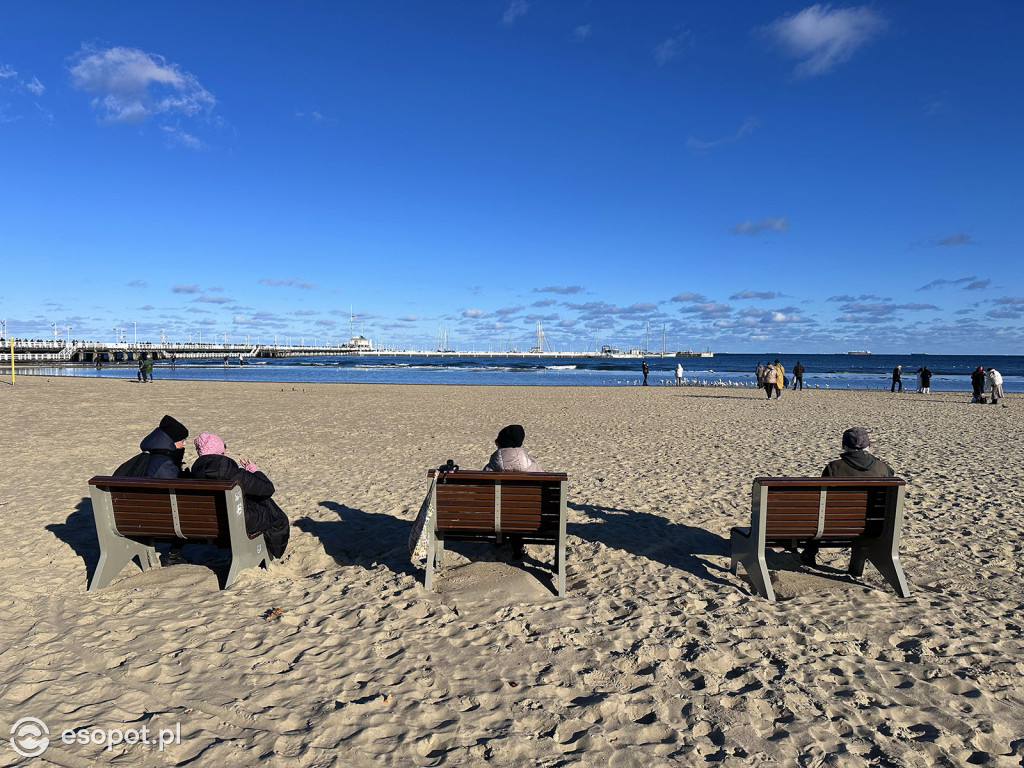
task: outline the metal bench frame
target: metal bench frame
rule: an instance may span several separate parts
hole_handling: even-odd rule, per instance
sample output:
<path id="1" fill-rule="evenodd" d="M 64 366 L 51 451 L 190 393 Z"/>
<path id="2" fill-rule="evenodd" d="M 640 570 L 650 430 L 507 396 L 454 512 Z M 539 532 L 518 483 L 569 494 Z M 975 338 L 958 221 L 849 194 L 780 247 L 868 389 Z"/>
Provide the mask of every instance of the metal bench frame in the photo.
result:
<path id="1" fill-rule="evenodd" d="M 847 547 L 851 548 L 850 575 L 862 577 L 865 562 L 870 561 L 901 597 L 909 596 L 910 592 L 900 561 L 898 550 L 902 529 L 906 480 L 897 477 L 879 478 L 780 478 L 756 477 L 752 486 L 751 527 L 732 527 L 730 539 L 732 549 L 730 571 L 736 575 L 738 563 L 743 565 L 757 593 L 771 601 L 776 600 L 765 560 L 765 548 L 795 548 L 813 541 L 821 547 Z M 850 498 L 849 492 L 865 491 L 866 504 L 858 507 L 847 504 L 837 513 L 835 503 L 829 504 L 829 490 L 834 491 L 833 496 Z M 883 506 L 869 509 L 869 502 L 879 492 L 884 494 Z M 787 501 L 771 497 L 787 493 Z"/>
<path id="2" fill-rule="evenodd" d="M 243 495 L 240 485 L 230 481 L 95 476 L 89 480 L 95 524 L 100 547 L 100 558 L 88 590 L 93 591 L 106 587 L 135 556 L 143 572 L 161 565 L 153 543 L 177 539 L 194 540 L 230 547 L 231 565 L 223 587 L 231 587 L 241 570 L 267 564 L 271 559 L 262 533 L 250 537 L 245 528 Z M 140 531 L 119 530 L 117 520 L 122 500 L 133 492 L 134 516 L 151 517 L 152 527 L 140 526 Z M 179 513 L 179 495 L 194 498 L 213 498 L 217 510 L 215 514 L 202 513 L 186 518 Z M 202 528 L 203 535 L 196 535 L 195 530 Z M 163 503 L 164 498 L 169 500 L 169 506 Z"/>
<path id="3" fill-rule="evenodd" d="M 556 594 L 564 597 L 566 585 L 565 563 L 568 474 L 545 472 L 520 472 L 458 471 L 448 475 L 433 485 L 432 506 L 435 512 L 429 527 L 428 547 L 424 586 L 432 590 L 435 565 L 440 566 L 443 560 L 445 540 L 480 540 L 501 543 L 504 535 L 520 536 L 525 543 L 553 544 L 555 548 L 555 562 L 554 567 Z M 464 523 L 455 528 L 437 524 L 441 515 L 452 510 L 442 510 L 438 505 L 438 489 L 443 499 L 448 485 L 475 488 L 486 494 L 489 488 L 493 490 L 493 515 L 488 515 L 488 524 L 468 526 Z M 521 500 L 513 511 L 511 503 L 502 503 L 502 486 L 525 488 L 550 489 L 557 485 L 558 499 L 558 516 L 555 525 L 539 525 L 530 529 L 521 518 L 525 508 Z M 428 470 L 428 482 L 432 483 L 436 470 Z M 543 499 L 536 506 L 537 515 L 542 512 Z M 512 523 L 512 517 L 519 515 L 520 519 Z M 532 513 L 532 506 L 525 514 Z"/>

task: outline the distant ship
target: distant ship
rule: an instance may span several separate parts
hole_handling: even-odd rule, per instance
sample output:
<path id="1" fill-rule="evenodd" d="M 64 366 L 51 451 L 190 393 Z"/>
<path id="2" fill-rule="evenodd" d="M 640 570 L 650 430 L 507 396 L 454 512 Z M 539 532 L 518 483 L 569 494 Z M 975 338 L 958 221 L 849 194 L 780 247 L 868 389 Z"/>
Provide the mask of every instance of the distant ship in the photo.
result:
<path id="1" fill-rule="evenodd" d="M 851 355 L 871 355 L 872 353 L 867 350 L 858 350 L 856 351 L 850 351 L 846 354 Z"/>
<path id="2" fill-rule="evenodd" d="M 691 349 L 683 351 L 677 351 L 675 354 L 676 357 L 693 357 L 710 358 L 714 357 L 713 353 L 708 348 L 703 351 L 695 351 Z"/>

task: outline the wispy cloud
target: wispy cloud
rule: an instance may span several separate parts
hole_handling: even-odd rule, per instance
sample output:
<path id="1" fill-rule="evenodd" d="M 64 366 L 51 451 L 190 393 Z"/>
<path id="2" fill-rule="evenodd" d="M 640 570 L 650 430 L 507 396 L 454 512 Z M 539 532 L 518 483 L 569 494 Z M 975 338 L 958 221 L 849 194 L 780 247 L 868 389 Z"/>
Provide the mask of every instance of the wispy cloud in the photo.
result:
<path id="1" fill-rule="evenodd" d="M 196 137 L 184 131 L 172 126 L 162 126 L 161 129 L 167 138 L 170 145 L 177 146 L 182 146 L 190 149 L 199 150 L 208 149 L 207 145 L 202 141 Z"/>
<path id="2" fill-rule="evenodd" d="M 666 64 L 682 55 L 686 48 L 692 47 L 693 43 L 692 35 L 687 31 L 683 31 L 658 44 L 654 49 L 652 54 L 659 67 L 665 66 Z"/>
<path id="3" fill-rule="evenodd" d="M 85 46 L 73 57 L 70 69 L 72 87 L 94 95 L 91 103 L 104 122 L 119 123 L 141 123 L 157 116 L 193 116 L 212 110 L 217 102 L 213 95 L 203 87 L 195 76 L 161 56 L 133 48 L 115 47 L 103 49 Z"/>
<path id="4" fill-rule="evenodd" d="M 582 293 L 583 289 L 580 285 L 572 285 L 570 286 L 549 286 L 542 288 L 534 288 L 532 292 L 545 293 L 552 293 L 566 295 L 570 295 Z"/>
<path id="5" fill-rule="evenodd" d="M 978 280 L 977 276 L 969 276 L 956 279 L 946 279 L 942 278 L 936 279 L 917 289 L 918 292 L 930 290 L 945 286 L 960 286 L 967 290 L 978 290 L 986 287 L 991 283 L 991 279 Z"/>
<path id="6" fill-rule="evenodd" d="M 128 287 L 139 288 L 145 288 L 147 285 L 147 281 L 143 280 L 134 280 L 127 283 Z"/>
<path id="7" fill-rule="evenodd" d="M 836 66 L 850 59 L 856 51 L 885 30 L 888 24 L 885 18 L 866 6 L 834 9 L 829 5 L 815 4 L 795 14 L 779 18 L 760 31 L 781 48 L 788 56 L 802 60 L 796 67 L 795 74 L 799 77 L 811 77 L 828 73 Z"/>
<path id="8" fill-rule="evenodd" d="M 701 294 L 692 292 L 683 292 L 672 297 L 671 301 L 675 302 L 704 303 L 708 302 L 708 298 Z"/>
<path id="9" fill-rule="evenodd" d="M 532 303 L 532 307 L 543 308 L 555 305 L 558 301 L 554 299 L 544 299 Z"/>
<path id="10" fill-rule="evenodd" d="M 462 312 L 462 317 L 467 318 L 481 318 L 484 314 L 483 310 L 476 308 L 468 309 Z"/>
<path id="11" fill-rule="evenodd" d="M 962 232 L 958 232 L 951 235 L 938 239 L 935 244 L 938 246 L 974 245 L 975 244 L 970 235 Z"/>
<path id="12" fill-rule="evenodd" d="M 519 18 L 526 15 L 531 5 L 525 0 L 512 0 L 503 15 L 502 22 L 507 26 L 511 26 Z"/>
<path id="13" fill-rule="evenodd" d="M 42 96 L 45 91 L 45 86 L 37 79 L 39 78 L 33 76 L 30 80 L 25 82 L 25 88 L 37 96 Z"/>
<path id="14" fill-rule="evenodd" d="M 320 112 L 315 110 L 313 110 L 306 112 L 295 112 L 296 118 L 313 120 L 314 122 L 329 123 L 334 123 L 338 122 L 336 118 L 327 117 Z"/>
<path id="15" fill-rule="evenodd" d="M 762 292 L 750 290 L 744 290 L 730 296 L 729 299 L 732 300 L 752 299 L 771 300 L 780 295 L 775 292 Z"/>
<path id="16" fill-rule="evenodd" d="M 314 288 L 315 284 L 310 283 L 300 278 L 284 279 L 261 278 L 258 282 L 261 284 L 272 287 L 295 287 L 301 289 L 308 290 Z"/>
<path id="17" fill-rule="evenodd" d="M 203 295 L 193 300 L 193 301 L 203 303 L 216 304 L 218 305 L 233 304 L 235 300 L 221 296 L 211 296 Z"/>
<path id="18" fill-rule="evenodd" d="M 704 141 L 691 136 L 687 140 L 687 147 L 698 152 L 705 151 L 712 148 L 737 142 L 743 137 L 750 133 L 758 127 L 759 121 L 754 117 L 748 117 L 738 129 L 733 133 L 727 136 L 721 138 L 708 141 Z"/>
<path id="19" fill-rule="evenodd" d="M 732 314 L 732 307 L 727 304 L 722 304 L 712 301 L 692 304 L 679 309 L 681 313 L 695 314 L 706 319 L 724 317 Z"/>
<path id="20" fill-rule="evenodd" d="M 573 31 L 573 40 L 581 43 L 590 37 L 592 29 L 590 24 L 577 26 Z"/>
<path id="21" fill-rule="evenodd" d="M 172 287 L 172 292 L 178 294 L 193 294 L 200 293 L 201 291 L 199 286 L 194 284 L 174 284 Z"/>
<path id="22" fill-rule="evenodd" d="M 765 232 L 787 232 L 789 228 L 787 216 L 773 218 L 769 217 L 756 222 L 748 220 L 739 223 L 733 226 L 731 230 L 734 234 L 755 235 Z"/>

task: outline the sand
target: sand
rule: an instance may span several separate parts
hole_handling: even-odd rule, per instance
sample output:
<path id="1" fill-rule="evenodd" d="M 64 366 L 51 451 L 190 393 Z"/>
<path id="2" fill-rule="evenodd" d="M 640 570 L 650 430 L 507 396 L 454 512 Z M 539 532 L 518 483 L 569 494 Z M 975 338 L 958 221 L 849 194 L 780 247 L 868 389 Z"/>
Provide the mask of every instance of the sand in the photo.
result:
<path id="1" fill-rule="evenodd" d="M 0 388 L 0 438 L 5 462 L 0 509 L 5 541 L 0 554 L 0 737 L 26 715 L 46 722 L 52 742 L 40 758 L 23 758 L 0 743 L 0 764 L 270 766 L 748 766 L 1021 766 L 1024 762 L 1024 588 L 1022 526 L 1024 399 L 1011 394 L 1003 407 L 968 405 L 966 393 L 787 392 L 779 402 L 742 389 L 467 387 L 92 380 L 28 377 Z M 102 592 L 85 590 L 99 555 L 86 482 L 128 458 L 164 413 L 226 439 L 229 455 L 250 457 L 277 483 L 277 499 L 293 521 L 289 552 L 269 569 L 246 570 L 228 591 L 217 585 L 228 560 L 219 549 L 189 545 L 184 552 L 195 563 L 143 572 L 131 564 Z M 744 575 L 729 574 L 729 527 L 748 523 L 751 478 L 758 475 L 817 475 L 849 425 L 867 426 L 876 452 L 908 480 L 902 561 L 913 595 L 899 599 L 869 564 L 861 580 L 845 575 L 846 552 L 823 549 L 820 569 L 808 570 L 789 552 L 768 555 L 778 603 L 756 597 Z M 545 468 L 570 474 L 568 595 L 555 598 L 546 571 L 552 548 L 531 546 L 526 568 L 488 545 L 452 545 L 435 594 L 426 591 L 408 556 L 407 534 L 426 487 L 425 470 L 451 458 L 464 467 L 482 467 L 501 425 L 523 423 L 530 452 Z M 60 743 L 66 729 L 174 729 L 178 723 L 182 742 L 165 746 Z"/>

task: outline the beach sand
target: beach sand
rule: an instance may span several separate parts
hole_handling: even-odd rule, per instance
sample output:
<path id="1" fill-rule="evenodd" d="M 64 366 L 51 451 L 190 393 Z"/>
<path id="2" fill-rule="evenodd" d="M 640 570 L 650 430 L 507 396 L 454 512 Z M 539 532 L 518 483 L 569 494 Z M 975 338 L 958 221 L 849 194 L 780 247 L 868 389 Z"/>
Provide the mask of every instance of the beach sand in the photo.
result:
<path id="1" fill-rule="evenodd" d="M 26 377 L 1 389 L 0 440 L 5 461 L 0 509 L 5 541 L 0 554 L 0 736 L 22 717 L 38 717 L 49 726 L 52 742 L 42 757 L 20 759 L 8 744 L 0 744 L 0 764 L 271 766 L 644 766 L 1021 766 L 1024 762 L 1024 536 L 1022 530 L 1024 399 L 1011 395 L 1001 407 L 969 405 L 967 393 L 788 392 L 777 402 L 745 389 L 471 387 L 98 380 Z M 191 544 L 184 552 L 195 564 L 141 572 L 133 563 L 104 591 L 85 591 L 99 555 L 86 480 L 124 462 L 165 413 L 224 438 L 231 456 L 252 458 L 278 486 L 276 497 L 293 522 L 289 552 L 268 570 L 248 569 L 228 591 L 217 588 L 224 552 Z M 758 475 L 816 475 L 838 453 L 841 431 L 856 424 L 869 428 L 876 453 L 908 481 L 902 561 L 913 595 L 901 600 L 869 564 L 860 580 L 846 575 L 847 552 L 825 549 L 814 571 L 783 551 L 767 558 L 779 600 L 774 605 L 753 594 L 747 578 L 729 574 L 729 527 L 748 524 L 751 479 Z M 567 595 L 559 600 L 550 590 L 551 547 L 530 546 L 526 569 L 490 545 L 452 545 L 435 594 L 425 591 L 406 549 L 409 528 L 426 490 L 425 470 L 452 458 L 465 469 L 484 466 L 500 426 L 524 424 L 528 451 L 547 469 L 569 473 Z M 181 743 L 158 747 L 60 743 L 65 729 L 173 729 L 180 723 Z"/>

